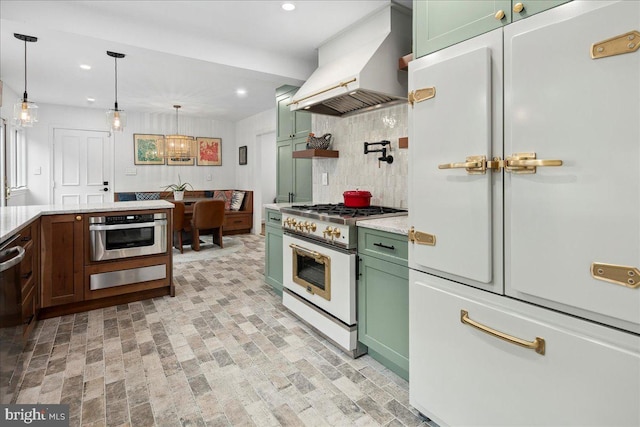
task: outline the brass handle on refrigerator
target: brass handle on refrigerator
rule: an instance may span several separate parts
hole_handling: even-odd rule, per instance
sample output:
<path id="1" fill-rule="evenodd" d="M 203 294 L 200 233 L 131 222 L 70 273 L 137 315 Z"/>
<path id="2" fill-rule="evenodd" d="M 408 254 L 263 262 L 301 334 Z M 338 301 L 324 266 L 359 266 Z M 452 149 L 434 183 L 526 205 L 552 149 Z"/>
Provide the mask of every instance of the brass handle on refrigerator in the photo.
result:
<path id="1" fill-rule="evenodd" d="M 470 174 L 485 174 L 487 165 L 486 156 L 468 156 L 465 162 L 457 163 L 447 163 L 438 165 L 438 169 L 453 169 L 464 168 Z"/>
<path id="2" fill-rule="evenodd" d="M 414 103 L 418 103 L 426 100 L 434 98 L 436 94 L 436 87 L 426 87 L 428 88 L 423 88 L 412 91 L 408 93 L 408 101 L 413 107 Z"/>
<path id="3" fill-rule="evenodd" d="M 541 355 L 545 355 L 545 340 L 537 336 L 534 341 L 527 341 L 501 332 L 479 323 L 469 318 L 469 313 L 465 310 L 461 310 L 460 315 L 461 322 L 477 329 L 492 336 L 522 347 L 535 350 L 535 352 Z"/>
<path id="4" fill-rule="evenodd" d="M 505 171 L 517 174 L 536 174 L 536 167 L 555 167 L 563 165 L 563 161 L 554 159 L 536 159 L 536 153 L 516 153 L 511 156 L 506 158 L 504 162 L 504 167 Z"/>

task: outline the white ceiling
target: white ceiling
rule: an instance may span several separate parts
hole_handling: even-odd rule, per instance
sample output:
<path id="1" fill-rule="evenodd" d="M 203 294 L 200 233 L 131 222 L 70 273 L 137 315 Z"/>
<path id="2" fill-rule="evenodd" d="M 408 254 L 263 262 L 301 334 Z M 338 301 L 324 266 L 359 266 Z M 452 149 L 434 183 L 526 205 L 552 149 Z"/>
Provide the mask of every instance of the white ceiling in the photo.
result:
<path id="1" fill-rule="evenodd" d="M 28 95 L 33 102 L 88 107 L 106 110 L 113 107 L 115 92 L 114 59 L 106 55 L 107 50 L 123 53 L 127 56 L 118 60 L 118 106 L 126 111 L 173 112 L 173 104 L 182 104 L 181 114 L 224 120 L 237 121 L 273 107 L 275 89 L 284 84 L 300 85 L 317 66 L 317 47 L 355 22 L 388 4 L 391 0 L 293 0 L 297 8 L 291 13 L 281 9 L 282 1 L 259 0 L 211 1 L 150 1 L 43 1 L 0 1 L 0 80 L 20 95 L 24 92 L 24 43 L 12 35 L 19 33 L 38 37 L 38 42 L 27 45 Z M 240 87 L 248 92 L 243 98 L 235 94 Z M 80 70 L 80 64 L 92 65 L 91 71 Z M 411 0 L 393 1 L 411 7 Z M 5 97 L 3 103 L 11 104 L 16 101 Z M 87 97 L 96 98 L 92 104 Z"/>

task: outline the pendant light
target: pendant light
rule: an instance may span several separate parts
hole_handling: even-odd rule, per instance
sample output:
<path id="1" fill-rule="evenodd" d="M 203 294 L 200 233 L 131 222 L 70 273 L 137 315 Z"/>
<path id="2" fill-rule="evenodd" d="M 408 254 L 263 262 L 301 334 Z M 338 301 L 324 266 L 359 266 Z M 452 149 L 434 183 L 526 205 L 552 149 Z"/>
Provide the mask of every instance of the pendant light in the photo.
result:
<path id="1" fill-rule="evenodd" d="M 172 105 L 176 110 L 176 134 L 165 136 L 165 157 L 175 160 L 187 160 L 195 157 L 194 150 L 194 138 L 190 136 L 180 135 L 178 129 L 178 110 L 182 107 L 179 105 Z"/>
<path id="2" fill-rule="evenodd" d="M 123 131 L 126 124 L 126 116 L 124 111 L 118 108 L 117 93 L 117 59 L 125 58 L 125 54 L 107 51 L 107 55 L 114 58 L 115 64 L 115 100 L 114 109 L 110 109 L 107 113 L 107 123 L 113 131 Z"/>
<path id="3" fill-rule="evenodd" d="M 13 116 L 15 124 L 22 127 L 32 127 L 38 120 L 37 114 L 38 112 L 38 107 L 35 103 L 28 101 L 27 88 L 27 42 L 37 42 L 37 37 L 36 37 L 14 33 L 14 36 L 18 39 L 24 41 L 24 45 L 25 81 L 23 98 L 19 100 L 14 106 L 14 114 Z"/>

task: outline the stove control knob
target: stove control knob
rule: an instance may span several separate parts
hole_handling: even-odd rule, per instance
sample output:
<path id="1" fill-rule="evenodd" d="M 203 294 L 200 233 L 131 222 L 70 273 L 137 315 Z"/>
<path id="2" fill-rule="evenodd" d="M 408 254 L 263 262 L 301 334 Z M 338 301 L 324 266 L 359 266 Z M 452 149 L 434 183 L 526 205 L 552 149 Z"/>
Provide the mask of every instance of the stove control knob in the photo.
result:
<path id="1" fill-rule="evenodd" d="M 325 230 L 323 232 L 323 236 L 325 239 L 329 237 L 326 235 L 332 236 L 333 230 L 334 229 L 330 226 L 327 226 Z"/>
<path id="2" fill-rule="evenodd" d="M 311 225 L 308 221 L 304 221 L 303 225 L 302 223 L 302 227 L 303 227 L 305 231 L 309 232 L 310 230 Z"/>
<path id="3" fill-rule="evenodd" d="M 339 228 L 337 227 L 335 227 L 332 232 L 331 234 L 332 236 L 332 241 L 333 239 L 334 238 L 339 238 L 341 234 L 341 232 Z"/>
<path id="4" fill-rule="evenodd" d="M 296 226 L 297 222 L 295 219 L 288 217 L 285 221 L 285 225 L 292 229 L 293 228 Z"/>
<path id="5" fill-rule="evenodd" d="M 309 226 L 309 228 L 311 232 L 315 232 L 317 228 L 315 223 L 311 223 Z"/>

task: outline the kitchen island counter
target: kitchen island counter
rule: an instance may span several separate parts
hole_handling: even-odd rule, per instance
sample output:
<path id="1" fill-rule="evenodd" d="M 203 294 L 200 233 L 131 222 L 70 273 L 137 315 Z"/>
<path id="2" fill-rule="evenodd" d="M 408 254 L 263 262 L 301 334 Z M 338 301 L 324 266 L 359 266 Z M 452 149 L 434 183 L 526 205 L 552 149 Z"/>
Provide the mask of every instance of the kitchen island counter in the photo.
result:
<path id="1" fill-rule="evenodd" d="M 407 214 L 402 216 L 389 217 L 383 218 L 358 220 L 356 224 L 359 227 L 364 227 L 408 236 L 409 229 L 408 224 L 408 218 Z"/>
<path id="2" fill-rule="evenodd" d="M 173 204 L 164 200 L 150 200 L 147 201 L 113 202 L 103 203 L 81 204 L 65 204 L 17 206 L 4 207 L 0 208 L 0 242 L 2 242 L 15 233 L 25 225 L 43 215 L 67 214 L 72 213 L 110 212 L 140 210 L 160 209 L 173 208 Z"/>

